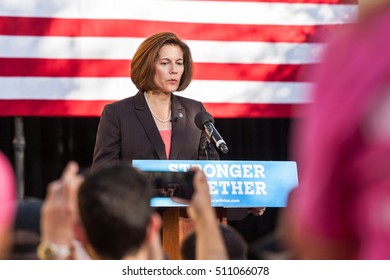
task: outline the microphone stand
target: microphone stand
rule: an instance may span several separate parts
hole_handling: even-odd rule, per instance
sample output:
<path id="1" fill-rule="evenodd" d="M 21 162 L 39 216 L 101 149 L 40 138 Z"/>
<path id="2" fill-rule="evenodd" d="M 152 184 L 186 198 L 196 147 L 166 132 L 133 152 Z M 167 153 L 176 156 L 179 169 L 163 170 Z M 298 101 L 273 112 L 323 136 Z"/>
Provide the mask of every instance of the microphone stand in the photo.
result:
<path id="1" fill-rule="evenodd" d="M 15 159 L 15 170 L 17 182 L 18 190 L 18 199 L 21 200 L 24 198 L 25 191 L 24 176 L 24 169 L 25 149 L 26 143 L 24 135 L 24 126 L 22 117 L 15 117 L 14 124 L 15 122 L 15 133 L 13 141 L 12 141 L 14 149 Z"/>
<path id="2" fill-rule="evenodd" d="M 227 212 L 226 208 L 222 207 L 214 207 L 219 223 L 227 225 Z M 205 152 L 206 156 L 206 160 L 210 160 L 211 150 L 211 143 L 207 137 L 203 143 L 203 148 Z"/>
<path id="3" fill-rule="evenodd" d="M 206 139 L 203 144 L 203 148 L 205 152 L 206 156 L 206 160 L 210 160 L 211 148 L 211 144 L 209 140 L 207 139 Z"/>

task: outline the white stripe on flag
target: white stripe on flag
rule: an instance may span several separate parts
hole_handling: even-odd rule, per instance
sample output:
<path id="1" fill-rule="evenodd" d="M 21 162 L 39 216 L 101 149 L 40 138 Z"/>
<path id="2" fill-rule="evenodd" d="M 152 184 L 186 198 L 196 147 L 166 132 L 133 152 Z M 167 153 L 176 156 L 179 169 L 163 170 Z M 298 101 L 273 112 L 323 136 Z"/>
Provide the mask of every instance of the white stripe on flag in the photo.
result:
<path id="1" fill-rule="evenodd" d="M 214 1 L 148 1 L 114 0 L 110 1 L 104 0 L 32 0 L 26 1 L 2 0 L 0 6 L 0 15 L 13 16 L 38 17 L 79 18 L 114 19 L 133 19 L 162 21 L 216 23 L 259 24 L 296 25 L 337 24 L 354 21 L 357 13 L 357 5 L 349 5 L 290 3 L 274 3 Z"/>
<path id="2" fill-rule="evenodd" d="M 137 91 L 135 87 L 131 82 L 129 78 L 37 78 L 13 77 L 11 78 L 0 78 L 0 83 L 2 86 L 2 99 L 65 100 L 119 100 L 134 95 Z M 204 102 L 217 103 L 277 103 L 281 104 L 285 103 L 290 104 L 309 102 L 309 83 L 269 82 L 225 81 L 212 81 L 194 80 L 188 88 L 183 92 L 176 94 Z"/>

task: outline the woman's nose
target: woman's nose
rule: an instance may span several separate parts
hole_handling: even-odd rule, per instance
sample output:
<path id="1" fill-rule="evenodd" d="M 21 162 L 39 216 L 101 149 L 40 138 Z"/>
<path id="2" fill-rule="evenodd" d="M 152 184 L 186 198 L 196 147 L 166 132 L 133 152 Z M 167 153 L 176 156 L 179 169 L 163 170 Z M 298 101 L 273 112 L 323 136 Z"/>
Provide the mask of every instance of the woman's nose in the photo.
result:
<path id="1" fill-rule="evenodd" d="M 170 69 L 170 73 L 177 73 L 177 66 L 173 64 Z"/>

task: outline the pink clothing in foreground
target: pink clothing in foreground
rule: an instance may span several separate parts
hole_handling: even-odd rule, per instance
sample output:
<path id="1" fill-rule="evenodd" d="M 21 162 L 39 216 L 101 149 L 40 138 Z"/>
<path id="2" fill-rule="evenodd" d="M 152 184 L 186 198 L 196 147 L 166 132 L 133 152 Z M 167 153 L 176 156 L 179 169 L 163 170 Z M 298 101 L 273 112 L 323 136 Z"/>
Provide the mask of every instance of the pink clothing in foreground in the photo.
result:
<path id="1" fill-rule="evenodd" d="M 171 142 L 172 130 L 159 130 L 160 134 L 165 145 L 165 148 L 167 159 L 169 159 L 171 144 Z"/>
<path id="2" fill-rule="evenodd" d="M 293 150 L 299 167 L 300 184 L 291 204 L 291 215 L 302 231 L 330 240 L 350 242 L 357 248 L 351 255 L 361 259 L 390 259 L 390 138 L 381 137 L 380 132 L 375 135 L 370 134 L 376 125 L 372 120 L 377 108 L 390 92 L 390 53 L 388 49 L 390 42 L 390 8 L 368 20 L 355 26 L 332 43 L 326 51 L 315 77 L 314 101 L 301 124 L 296 127 Z M 382 133 L 389 134 L 390 127 Z"/>
<path id="3" fill-rule="evenodd" d="M 14 219 L 15 211 L 15 199 L 16 201 L 15 192 L 15 181 L 12 167 L 9 162 L 7 158 L 0 152 L 0 231 L 9 228 L 12 224 Z"/>

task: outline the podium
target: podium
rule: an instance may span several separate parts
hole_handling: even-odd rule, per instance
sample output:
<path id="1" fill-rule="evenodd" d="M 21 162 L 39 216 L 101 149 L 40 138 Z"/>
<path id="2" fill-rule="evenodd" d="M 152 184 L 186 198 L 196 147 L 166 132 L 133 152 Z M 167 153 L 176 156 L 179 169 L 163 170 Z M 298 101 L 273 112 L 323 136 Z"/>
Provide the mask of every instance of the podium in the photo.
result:
<path id="1" fill-rule="evenodd" d="M 208 180 L 212 205 L 215 209 L 217 218 L 217 222 L 227 224 L 227 208 L 273 207 L 286 207 L 287 199 L 289 193 L 293 188 L 298 186 L 298 181 L 296 163 L 292 161 L 217 161 L 151 160 L 134 160 L 132 165 L 144 171 L 166 171 L 179 172 L 188 171 L 190 167 L 195 166 L 203 170 Z M 151 207 L 160 207 L 167 208 L 162 212 L 163 227 L 162 234 L 163 242 L 163 246 L 168 258 L 173 260 L 180 259 L 180 245 L 183 238 L 193 229 L 193 225 L 187 215 L 186 209 L 186 205 L 175 203 L 168 197 L 156 197 L 151 200 Z"/>

